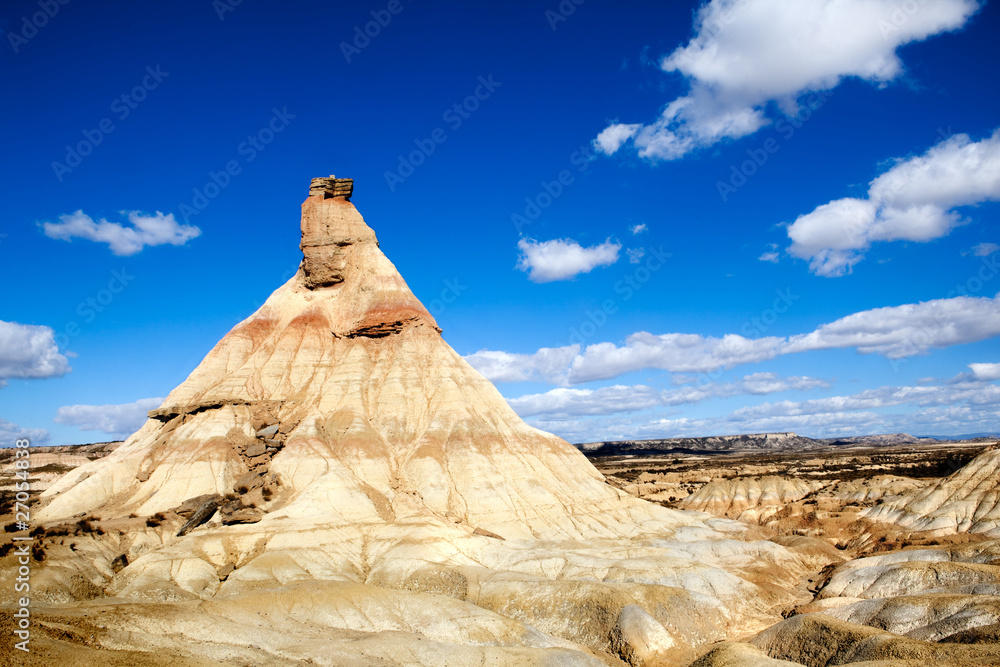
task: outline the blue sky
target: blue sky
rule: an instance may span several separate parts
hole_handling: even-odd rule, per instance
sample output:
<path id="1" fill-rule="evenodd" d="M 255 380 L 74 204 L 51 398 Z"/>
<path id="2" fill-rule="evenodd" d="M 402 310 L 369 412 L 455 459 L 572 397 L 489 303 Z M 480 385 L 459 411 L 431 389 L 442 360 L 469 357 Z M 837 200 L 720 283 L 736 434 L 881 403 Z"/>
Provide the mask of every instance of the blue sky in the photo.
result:
<path id="1" fill-rule="evenodd" d="M 23 435 L 54 444 L 98 441 L 126 436 L 232 326 L 253 312 L 298 266 L 298 211 L 311 177 L 332 174 L 355 178 L 355 203 L 379 236 L 384 251 L 437 318 L 449 343 L 489 377 L 528 421 L 573 441 L 791 430 L 813 436 L 900 431 L 944 435 L 1000 430 L 1000 251 L 1000 88 L 998 80 L 1000 9 L 970 0 L 928 2 L 729 0 L 725 2 L 381 2 L 339 3 L 206 0 L 151 3 L 13 2 L 0 9 L 4 204 L 0 218 L 0 383 L 0 445 Z"/>

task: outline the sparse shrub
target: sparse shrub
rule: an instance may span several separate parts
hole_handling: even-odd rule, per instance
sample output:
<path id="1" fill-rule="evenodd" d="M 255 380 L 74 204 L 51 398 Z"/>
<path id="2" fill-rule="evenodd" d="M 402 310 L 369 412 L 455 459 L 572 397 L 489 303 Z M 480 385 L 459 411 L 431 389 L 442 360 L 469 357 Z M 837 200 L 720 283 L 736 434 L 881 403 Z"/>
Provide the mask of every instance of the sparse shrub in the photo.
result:
<path id="1" fill-rule="evenodd" d="M 31 554 L 35 561 L 42 562 L 45 558 L 45 553 L 44 548 L 41 544 L 37 543 L 32 546 Z"/>
<path id="2" fill-rule="evenodd" d="M 0 558 L 4 557 L 10 552 L 13 547 L 13 543 L 11 542 L 0 545 Z"/>
<path id="3" fill-rule="evenodd" d="M 31 530 L 29 534 L 30 537 L 36 537 L 40 535 L 44 535 L 45 531 L 44 527 L 40 526 L 37 526 Z"/>
<path id="4" fill-rule="evenodd" d="M 135 513 L 131 513 L 129 516 L 129 518 L 138 518 L 138 515 Z"/>
<path id="5" fill-rule="evenodd" d="M 249 492 L 249 488 L 244 484 L 237 487 L 236 488 L 236 492 L 239 494 L 245 494 Z"/>
<path id="6" fill-rule="evenodd" d="M 146 523 L 147 527 L 157 527 L 162 524 L 166 517 L 163 513 L 157 513 L 151 516 L 146 519 Z"/>
<path id="7" fill-rule="evenodd" d="M 230 501 L 237 500 L 239 497 L 239 495 L 233 492 L 232 492 L 225 494 L 225 500 Z"/>
<path id="8" fill-rule="evenodd" d="M 76 523 L 76 531 L 83 534 L 90 533 L 96 531 L 93 525 L 88 519 L 82 519 Z"/>
<path id="9" fill-rule="evenodd" d="M 269 487 L 265 487 L 262 491 L 262 494 L 265 501 L 270 501 L 274 494 L 273 490 Z"/>
<path id="10" fill-rule="evenodd" d="M 4 532 L 7 533 L 17 532 L 18 530 L 16 523 L 11 522 L 13 523 L 6 524 L 4 528 Z"/>

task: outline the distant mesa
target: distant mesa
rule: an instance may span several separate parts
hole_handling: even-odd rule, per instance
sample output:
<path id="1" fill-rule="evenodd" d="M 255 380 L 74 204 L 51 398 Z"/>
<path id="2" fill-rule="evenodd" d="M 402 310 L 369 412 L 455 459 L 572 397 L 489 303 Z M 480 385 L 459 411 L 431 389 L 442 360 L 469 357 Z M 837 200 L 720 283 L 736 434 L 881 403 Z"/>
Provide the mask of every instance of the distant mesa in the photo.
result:
<path id="1" fill-rule="evenodd" d="M 931 438 L 919 438 L 905 433 L 822 439 L 811 438 L 791 432 L 777 432 L 718 436 L 596 442 L 577 444 L 578 448 L 589 457 L 658 455 L 673 452 L 682 453 L 765 450 L 769 451 L 804 450 L 833 446 L 891 446 L 905 444 L 932 443 L 937 441 Z"/>

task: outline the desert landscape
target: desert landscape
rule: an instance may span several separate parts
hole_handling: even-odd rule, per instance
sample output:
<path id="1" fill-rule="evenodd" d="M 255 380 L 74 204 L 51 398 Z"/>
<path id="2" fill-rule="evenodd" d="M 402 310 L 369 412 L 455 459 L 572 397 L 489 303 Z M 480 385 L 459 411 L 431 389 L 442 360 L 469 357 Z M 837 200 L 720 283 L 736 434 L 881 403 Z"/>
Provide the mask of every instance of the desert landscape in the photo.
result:
<path id="1" fill-rule="evenodd" d="M 786 434 L 573 445 L 524 423 L 490 383 L 447 345 L 431 313 L 414 297 L 352 202 L 353 180 L 314 178 L 301 211 L 301 269 L 250 317 L 234 327 L 133 435 L 121 443 L 31 449 L 29 483 L 39 494 L 30 532 L 19 530 L 15 519 L 16 450 L 4 450 L 2 576 L 16 578 L 20 562 L 30 561 L 32 651 L 15 664 L 176 665 L 658 665 L 674 667 L 1000 665 L 1000 451 L 993 441 L 941 442 L 901 435 L 827 442 Z M 15 656 L 17 596 L 3 590 L 4 656 Z"/>

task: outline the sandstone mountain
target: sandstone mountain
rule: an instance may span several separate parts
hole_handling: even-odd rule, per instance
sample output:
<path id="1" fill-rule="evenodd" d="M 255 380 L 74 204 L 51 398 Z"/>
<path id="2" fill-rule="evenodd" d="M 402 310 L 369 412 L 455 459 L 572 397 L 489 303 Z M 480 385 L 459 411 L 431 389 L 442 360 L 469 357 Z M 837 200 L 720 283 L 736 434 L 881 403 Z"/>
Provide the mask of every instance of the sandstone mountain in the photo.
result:
<path id="1" fill-rule="evenodd" d="M 809 566 L 794 547 L 756 539 L 744 524 L 644 502 L 614 487 L 570 443 L 524 424 L 494 387 L 444 342 L 439 327 L 380 249 L 375 234 L 350 201 L 352 181 L 316 178 L 301 211 L 303 261 L 297 274 L 222 339 L 140 430 L 107 457 L 78 467 L 47 490 L 38 517 L 50 532 L 77 537 L 45 542 L 45 566 L 31 582 L 38 602 L 61 603 L 92 599 L 74 621 L 98 647 L 122 651 L 165 651 L 185 660 L 208 656 L 219 662 L 415 665 L 598 664 L 687 665 L 704 642 L 760 631 L 803 595 L 795 584 Z"/>

